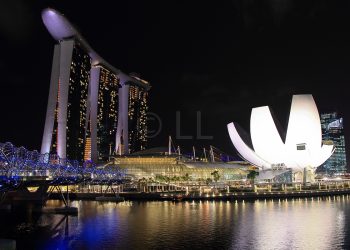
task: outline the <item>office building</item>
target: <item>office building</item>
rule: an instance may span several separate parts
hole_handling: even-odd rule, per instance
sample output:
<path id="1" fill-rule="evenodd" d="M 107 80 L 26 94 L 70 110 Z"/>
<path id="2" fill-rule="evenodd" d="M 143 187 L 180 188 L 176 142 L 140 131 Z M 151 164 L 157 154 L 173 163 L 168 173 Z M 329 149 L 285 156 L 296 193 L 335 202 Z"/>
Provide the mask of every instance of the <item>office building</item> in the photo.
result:
<path id="1" fill-rule="evenodd" d="M 339 116 L 337 112 L 330 113 L 322 113 L 321 115 L 322 137 L 324 142 L 331 142 L 335 145 L 335 150 L 332 156 L 320 167 L 320 171 L 330 174 L 338 173 L 342 173 L 346 172 L 347 167 L 346 154 L 345 142 L 343 122 L 343 118 Z"/>

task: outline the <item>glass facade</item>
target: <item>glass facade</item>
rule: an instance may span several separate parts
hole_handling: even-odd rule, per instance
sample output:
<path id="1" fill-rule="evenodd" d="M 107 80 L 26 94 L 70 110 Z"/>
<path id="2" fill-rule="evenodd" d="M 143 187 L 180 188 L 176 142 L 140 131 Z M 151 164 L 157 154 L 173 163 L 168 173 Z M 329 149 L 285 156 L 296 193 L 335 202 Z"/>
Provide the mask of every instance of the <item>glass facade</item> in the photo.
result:
<path id="1" fill-rule="evenodd" d="M 129 89 L 128 112 L 128 120 L 129 142 L 129 153 L 131 153 L 143 150 L 146 148 L 147 138 L 147 125 L 146 121 L 147 119 L 146 114 L 147 116 L 148 107 L 147 102 L 148 94 L 147 90 L 135 85 L 130 85 Z"/>
<path id="2" fill-rule="evenodd" d="M 84 152 L 86 140 L 87 122 L 87 109 L 88 91 L 91 63 L 91 59 L 84 49 L 82 49 L 77 42 L 75 42 L 72 55 L 72 59 L 70 69 L 70 74 L 68 94 L 67 115 L 67 158 L 82 161 L 84 157 Z"/>
<path id="3" fill-rule="evenodd" d="M 87 114 L 87 107 L 88 89 L 91 64 L 91 60 L 89 56 L 81 46 L 75 41 L 73 49 L 69 75 L 70 75 L 69 81 L 67 111 L 67 138 L 66 142 L 67 154 L 67 158 L 82 161 L 84 158 L 84 153 L 86 140 Z M 58 83 L 58 92 L 54 118 L 55 119 L 54 123 L 50 153 L 57 153 L 58 122 L 58 108 L 60 100 L 60 80 Z"/>
<path id="4" fill-rule="evenodd" d="M 335 146 L 335 150 L 332 156 L 319 168 L 319 172 L 320 171 L 330 174 L 341 173 L 346 171 L 347 162 L 346 160 L 345 141 L 343 123 L 343 118 L 339 117 L 339 115 L 335 112 L 331 113 L 325 113 L 321 114 L 321 121 L 323 142 L 326 143 L 333 142 L 334 146 Z"/>
<path id="5" fill-rule="evenodd" d="M 193 181 L 197 181 L 200 179 L 206 180 L 208 178 L 213 178 L 213 171 L 217 170 L 220 176 L 220 180 L 230 181 L 231 180 L 241 180 L 247 177 L 248 171 L 238 168 L 237 164 L 217 163 L 201 163 L 191 162 L 189 163 L 181 161 L 176 157 L 169 156 L 164 157 L 152 156 L 130 156 L 126 157 L 114 158 L 114 164 L 124 170 L 126 175 L 135 179 L 148 178 L 156 178 L 160 176 L 173 177 L 182 177 L 188 175 Z M 245 165 L 240 167 L 245 168 Z"/>
<path id="6" fill-rule="evenodd" d="M 87 137 L 86 140 L 84 152 L 84 161 L 92 160 L 91 159 L 91 138 L 89 137 Z"/>
<path id="7" fill-rule="evenodd" d="M 55 112 L 54 116 L 55 118 L 52 136 L 52 141 L 50 149 L 50 153 L 52 154 L 56 154 L 57 150 L 57 143 L 58 129 L 58 125 L 57 120 L 58 122 L 58 112 L 59 94 L 59 86 L 58 89 L 58 94 L 56 104 Z M 59 82 L 58 85 L 60 85 Z"/>
<path id="8" fill-rule="evenodd" d="M 97 123 L 97 138 L 98 160 L 101 161 L 107 161 L 110 155 L 113 151 L 115 147 L 115 139 L 117 127 L 118 115 L 118 100 L 119 78 L 113 73 L 107 69 L 101 66 L 98 93 L 98 100 Z"/>

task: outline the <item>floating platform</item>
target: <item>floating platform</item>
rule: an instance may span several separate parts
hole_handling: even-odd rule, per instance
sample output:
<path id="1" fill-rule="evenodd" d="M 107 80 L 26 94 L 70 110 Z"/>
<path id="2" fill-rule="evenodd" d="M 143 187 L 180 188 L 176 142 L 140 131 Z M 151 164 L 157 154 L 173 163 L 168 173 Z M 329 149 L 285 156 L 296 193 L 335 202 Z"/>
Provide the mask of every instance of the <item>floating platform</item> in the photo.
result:
<path id="1" fill-rule="evenodd" d="M 78 213 L 78 208 L 76 207 L 72 207 L 66 206 L 68 207 L 44 207 L 37 210 L 36 211 L 36 212 L 47 213 L 62 214 L 77 215 Z"/>
<path id="2" fill-rule="evenodd" d="M 121 202 L 125 200 L 124 197 L 116 196 L 98 196 L 100 197 L 96 197 L 95 200 L 98 201 L 106 201 L 117 202 Z"/>

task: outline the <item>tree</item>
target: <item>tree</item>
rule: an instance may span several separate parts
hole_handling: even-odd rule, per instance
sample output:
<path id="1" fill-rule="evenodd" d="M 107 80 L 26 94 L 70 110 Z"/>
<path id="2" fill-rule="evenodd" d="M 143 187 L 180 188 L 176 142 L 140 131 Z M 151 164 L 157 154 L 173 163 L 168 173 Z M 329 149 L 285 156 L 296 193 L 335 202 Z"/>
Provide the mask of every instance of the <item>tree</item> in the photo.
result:
<path id="1" fill-rule="evenodd" d="M 171 181 L 175 183 L 176 185 L 177 183 L 177 182 L 180 178 L 177 176 L 173 176 L 172 178 L 171 176 Z"/>
<path id="2" fill-rule="evenodd" d="M 160 175 L 156 175 L 156 177 L 155 177 L 158 182 L 163 182 L 164 180 L 164 176 Z"/>
<path id="3" fill-rule="evenodd" d="M 211 178 L 207 178 L 206 180 L 206 184 L 209 185 L 211 182 L 212 184 L 212 179 Z"/>
<path id="4" fill-rule="evenodd" d="M 247 176 L 248 180 L 249 178 L 252 186 L 253 189 L 254 187 L 255 179 L 258 174 L 259 176 L 259 173 L 253 170 L 249 172 Z"/>
<path id="5" fill-rule="evenodd" d="M 182 180 L 187 182 L 187 185 L 188 183 L 191 179 L 191 175 L 190 177 L 188 173 L 186 173 L 183 177 L 182 175 Z"/>
<path id="6" fill-rule="evenodd" d="M 164 180 L 166 184 L 167 182 L 168 186 L 168 192 L 170 188 L 170 184 L 171 178 L 169 176 L 164 176 Z"/>
<path id="7" fill-rule="evenodd" d="M 147 180 L 145 177 L 142 178 L 138 180 L 140 191 L 141 189 L 145 192 L 146 192 Z"/>
<path id="8" fill-rule="evenodd" d="M 206 181 L 202 178 L 198 178 L 197 180 L 199 183 L 200 185 L 202 181 L 203 182 Z"/>
<path id="9" fill-rule="evenodd" d="M 215 182 L 217 182 L 220 178 L 219 171 L 216 169 L 215 168 L 214 172 L 211 173 L 211 175 L 212 175 Z"/>
<path id="10" fill-rule="evenodd" d="M 169 184 L 170 184 L 170 182 L 171 178 L 167 176 L 164 176 L 164 181 Z"/>

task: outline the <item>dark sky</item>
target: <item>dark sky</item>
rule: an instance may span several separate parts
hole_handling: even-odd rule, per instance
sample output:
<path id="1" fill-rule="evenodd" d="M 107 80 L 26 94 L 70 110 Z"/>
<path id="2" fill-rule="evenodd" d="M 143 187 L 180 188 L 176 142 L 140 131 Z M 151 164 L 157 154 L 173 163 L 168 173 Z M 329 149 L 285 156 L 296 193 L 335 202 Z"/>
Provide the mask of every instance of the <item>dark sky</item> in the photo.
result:
<path id="1" fill-rule="evenodd" d="M 234 153 L 226 128 L 227 122 L 236 121 L 248 130 L 250 111 L 253 106 L 271 105 L 280 122 L 285 125 L 292 93 L 312 93 L 321 111 L 335 110 L 343 114 L 346 126 L 350 126 L 349 92 L 346 87 L 350 82 L 350 7 L 348 1 L 239 0 L 205 1 L 181 1 L 177 0 L 149 1 L 80 1 L 74 0 L 46 1 L 6 0 L 0 2 L 0 104 L 1 118 L 0 142 L 8 141 L 34 149 L 40 149 L 48 93 L 54 42 L 41 21 L 41 10 L 46 7 L 52 7 L 63 13 L 80 31 L 93 48 L 111 64 L 127 73 L 137 72 L 152 84 L 150 95 L 150 110 L 158 115 L 163 123 L 161 133 L 150 141 L 150 146 L 167 146 L 167 135 L 172 135 L 176 143 L 188 149 L 193 145 L 200 147 L 213 145 L 229 153 Z M 203 135 L 213 136 L 212 140 L 196 139 L 196 111 L 201 111 L 202 119 L 201 129 Z M 176 139 L 176 110 L 181 112 L 181 135 L 193 135 L 193 140 Z M 346 138 L 349 142 L 350 131 L 346 128 Z"/>

